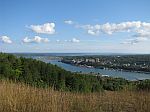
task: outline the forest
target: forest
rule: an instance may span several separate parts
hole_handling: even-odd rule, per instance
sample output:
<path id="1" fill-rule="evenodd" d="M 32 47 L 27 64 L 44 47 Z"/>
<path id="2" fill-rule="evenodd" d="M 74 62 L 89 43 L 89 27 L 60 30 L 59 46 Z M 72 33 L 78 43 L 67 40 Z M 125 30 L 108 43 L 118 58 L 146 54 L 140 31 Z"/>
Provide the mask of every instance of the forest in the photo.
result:
<path id="1" fill-rule="evenodd" d="M 129 90 L 150 90 L 150 80 L 136 81 L 130 81 L 120 78 L 115 78 L 98 76 L 88 75 L 86 74 L 72 73 L 61 68 L 55 65 L 54 65 L 37 60 L 29 58 L 17 57 L 11 54 L 1 53 L 0 54 L 0 78 L 3 79 L 8 79 L 17 82 L 22 82 L 29 85 L 34 86 L 41 88 L 45 88 L 50 87 L 54 89 L 55 90 L 61 91 L 80 92 L 87 92 L 85 93 L 94 92 L 99 92 L 107 90 L 110 91 L 116 91 L 128 89 Z"/>

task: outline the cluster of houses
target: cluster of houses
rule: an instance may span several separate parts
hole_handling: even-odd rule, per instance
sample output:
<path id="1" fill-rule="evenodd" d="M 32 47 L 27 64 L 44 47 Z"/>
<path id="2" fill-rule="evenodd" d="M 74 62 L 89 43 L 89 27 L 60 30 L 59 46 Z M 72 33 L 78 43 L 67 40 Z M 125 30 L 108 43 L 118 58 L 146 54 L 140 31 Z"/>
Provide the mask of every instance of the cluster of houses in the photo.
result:
<path id="1" fill-rule="evenodd" d="M 131 66 L 135 66 L 143 68 L 146 68 L 147 67 L 145 63 L 140 64 L 134 63 L 130 64 L 132 63 L 124 63 L 120 64 L 122 63 L 118 63 L 114 62 L 117 60 L 109 61 L 111 60 L 103 60 L 103 61 L 98 58 L 78 58 L 80 59 L 74 58 L 76 59 L 72 59 L 71 62 L 73 63 L 80 64 L 82 62 L 89 63 L 87 62 L 94 63 L 100 63 L 102 65 L 110 64 L 112 66 L 124 66 L 128 67 Z"/>
<path id="2" fill-rule="evenodd" d="M 89 58 L 91 59 L 72 59 L 72 62 L 75 63 L 88 62 L 94 63 L 97 62 L 95 63 L 100 62 L 100 59 L 98 58 L 94 58 L 96 59 L 92 58 L 93 59 Z"/>

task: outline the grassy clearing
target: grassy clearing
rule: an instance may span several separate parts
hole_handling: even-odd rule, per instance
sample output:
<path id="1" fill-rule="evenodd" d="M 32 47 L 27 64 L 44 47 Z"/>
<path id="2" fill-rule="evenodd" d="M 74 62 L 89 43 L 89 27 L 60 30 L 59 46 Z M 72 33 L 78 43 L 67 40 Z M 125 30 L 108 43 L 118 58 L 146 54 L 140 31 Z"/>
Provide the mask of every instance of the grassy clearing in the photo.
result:
<path id="1" fill-rule="evenodd" d="M 107 91 L 100 93 L 78 93 L 62 92 L 54 91 L 54 90 L 50 88 L 44 89 L 40 88 L 36 88 L 19 83 L 15 83 L 8 81 L 3 81 L 5 80 L 1 81 L 0 82 L 0 112 L 149 112 L 150 110 L 150 93 L 145 91 L 135 92 L 131 91 L 127 91 L 113 92 Z"/>

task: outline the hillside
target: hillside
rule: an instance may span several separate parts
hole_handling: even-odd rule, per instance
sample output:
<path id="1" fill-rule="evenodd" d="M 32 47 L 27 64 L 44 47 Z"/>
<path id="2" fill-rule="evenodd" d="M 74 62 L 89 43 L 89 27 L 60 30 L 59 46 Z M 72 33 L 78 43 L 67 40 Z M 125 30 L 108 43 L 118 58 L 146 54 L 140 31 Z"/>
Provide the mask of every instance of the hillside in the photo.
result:
<path id="1" fill-rule="evenodd" d="M 56 90 L 66 91 L 83 92 L 97 92 L 105 90 L 110 90 L 114 91 L 115 90 L 119 90 L 123 89 L 125 85 L 129 85 L 129 81 L 119 78 L 113 79 L 115 78 L 104 78 L 100 76 L 85 75 L 83 74 L 72 73 L 54 65 L 46 63 L 33 59 L 21 58 L 23 57 L 18 58 L 13 55 L 1 53 L 0 56 L 0 75 L 2 79 L 5 78 L 13 80 L 20 82 L 25 82 L 23 83 L 29 84 L 33 86 L 42 87 L 53 87 L 55 91 Z"/>
<path id="2" fill-rule="evenodd" d="M 130 81 L 120 78 L 103 77 L 99 76 L 88 75 L 73 73 L 67 71 L 56 66 L 32 59 L 21 58 L 23 57 L 18 58 L 10 54 L 0 53 L 0 112 L 111 112 L 120 112 L 120 111 L 124 112 L 128 111 L 129 112 L 148 112 L 150 109 L 149 104 L 150 106 L 150 80 L 136 81 Z"/>

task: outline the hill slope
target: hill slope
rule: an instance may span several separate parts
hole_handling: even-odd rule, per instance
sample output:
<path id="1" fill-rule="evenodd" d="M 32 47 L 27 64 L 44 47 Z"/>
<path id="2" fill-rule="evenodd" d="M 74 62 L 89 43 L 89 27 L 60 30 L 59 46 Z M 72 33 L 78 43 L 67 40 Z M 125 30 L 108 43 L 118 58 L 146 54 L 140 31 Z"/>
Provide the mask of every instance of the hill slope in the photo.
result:
<path id="1" fill-rule="evenodd" d="M 52 64 L 44 63 L 44 62 L 33 59 L 29 59 L 23 58 L 22 57 L 18 58 L 12 55 L 8 54 L 0 53 L 0 74 L 1 78 L 6 78 L 20 82 L 24 82 L 31 85 L 39 87 L 53 87 L 55 91 L 56 90 L 66 91 L 83 92 L 97 92 L 105 90 L 110 90 L 112 91 L 117 90 L 121 90 L 128 85 L 131 85 L 130 82 L 124 79 L 118 78 L 113 78 L 97 76 L 87 75 L 82 74 L 72 73 L 61 68 L 53 65 Z"/>

